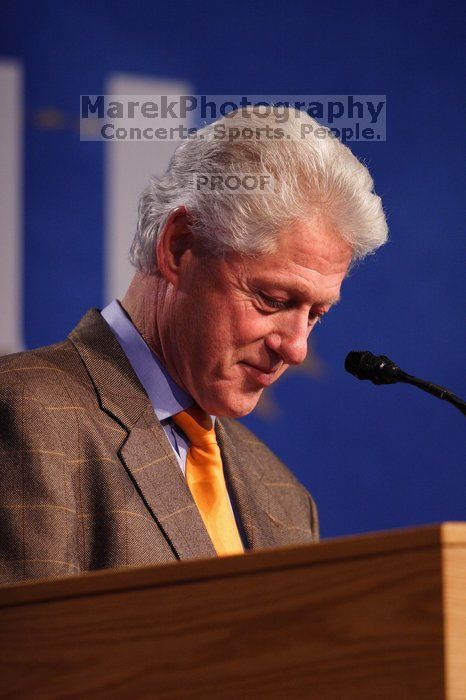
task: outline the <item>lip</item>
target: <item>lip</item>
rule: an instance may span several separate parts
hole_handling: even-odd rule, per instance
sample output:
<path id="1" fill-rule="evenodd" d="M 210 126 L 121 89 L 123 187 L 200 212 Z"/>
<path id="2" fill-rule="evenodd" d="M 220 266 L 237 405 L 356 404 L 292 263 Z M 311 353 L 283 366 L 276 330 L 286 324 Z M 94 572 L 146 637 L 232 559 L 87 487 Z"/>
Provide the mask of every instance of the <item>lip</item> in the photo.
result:
<path id="1" fill-rule="evenodd" d="M 277 367 L 272 370 L 266 370 L 260 367 L 251 364 L 241 360 L 240 364 L 250 376 L 257 381 L 256 382 L 264 387 L 271 385 L 275 380 L 277 372 Z"/>

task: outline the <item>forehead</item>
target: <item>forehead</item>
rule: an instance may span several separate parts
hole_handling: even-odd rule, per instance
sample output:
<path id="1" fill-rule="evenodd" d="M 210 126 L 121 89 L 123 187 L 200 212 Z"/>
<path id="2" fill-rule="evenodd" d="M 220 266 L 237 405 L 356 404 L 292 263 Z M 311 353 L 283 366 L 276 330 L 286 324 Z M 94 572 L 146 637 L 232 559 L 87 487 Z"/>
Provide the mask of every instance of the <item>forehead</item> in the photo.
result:
<path id="1" fill-rule="evenodd" d="M 327 297 L 323 301 L 334 303 L 338 300 L 340 287 L 348 269 L 352 256 L 351 246 L 339 236 L 329 223 L 322 219 L 316 219 L 313 223 L 296 222 L 280 232 L 275 252 L 256 258 L 247 258 L 244 262 L 244 273 L 249 282 L 268 285 L 312 301 L 319 297 Z"/>

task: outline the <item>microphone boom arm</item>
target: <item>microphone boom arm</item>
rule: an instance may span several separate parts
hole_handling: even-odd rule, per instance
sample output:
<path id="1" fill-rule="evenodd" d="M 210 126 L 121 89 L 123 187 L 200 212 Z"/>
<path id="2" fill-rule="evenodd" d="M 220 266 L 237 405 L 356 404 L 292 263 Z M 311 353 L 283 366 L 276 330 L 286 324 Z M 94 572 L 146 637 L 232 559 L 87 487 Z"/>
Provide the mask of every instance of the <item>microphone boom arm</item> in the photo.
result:
<path id="1" fill-rule="evenodd" d="M 387 357 L 382 355 L 376 356 L 369 351 L 352 351 L 347 356 L 345 362 L 345 369 L 356 377 L 361 380 L 370 380 L 376 384 L 391 384 L 399 382 L 413 385 L 442 400 L 449 402 L 466 416 L 466 402 L 449 390 L 443 387 L 422 379 L 418 378 L 403 371 L 393 362 Z"/>
<path id="2" fill-rule="evenodd" d="M 398 381 L 400 381 L 415 386 L 432 395 L 451 404 L 460 410 L 464 416 L 466 413 L 466 402 L 447 388 L 441 386 L 405 373 L 403 373 L 404 377 Z"/>

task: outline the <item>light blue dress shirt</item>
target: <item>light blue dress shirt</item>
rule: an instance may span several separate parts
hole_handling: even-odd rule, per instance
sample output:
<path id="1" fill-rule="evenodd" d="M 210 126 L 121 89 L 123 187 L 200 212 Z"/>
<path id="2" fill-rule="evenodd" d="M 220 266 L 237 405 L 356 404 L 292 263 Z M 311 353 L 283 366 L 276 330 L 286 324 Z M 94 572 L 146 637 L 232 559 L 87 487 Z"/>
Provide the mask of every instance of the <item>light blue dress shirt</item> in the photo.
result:
<path id="1" fill-rule="evenodd" d="M 180 430 L 171 420 L 172 416 L 190 407 L 193 403 L 193 399 L 172 380 L 158 358 L 148 346 L 120 305 L 117 300 L 113 300 L 107 307 L 102 310 L 101 314 L 111 328 L 147 394 L 157 417 L 161 423 L 176 456 L 181 469 L 185 473 L 186 458 L 188 445 L 184 436 Z"/>
<path id="2" fill-rule="evenodd" d="M 172 416 L 190 407 L 194 402 L 191 396 L 181 389 L 170 376 L 156 355 L 152 351 L 135 327 L 117 300 L 114 300 L 100 312 L 102 316 L 110 327 L 123 350 L 134 371 L 147 394 L 155 413 L 165 432 L 182 471 L 185 476 L 187 452 L 189 445 L 183 433 L 171 420 Z M 232 503 L 231 493 L 229 492 L 231 506 L 243 544 L 246 548 L 247 541 L 237 512 Z M 216 417 L 211 415 L 214 425 Z"/>

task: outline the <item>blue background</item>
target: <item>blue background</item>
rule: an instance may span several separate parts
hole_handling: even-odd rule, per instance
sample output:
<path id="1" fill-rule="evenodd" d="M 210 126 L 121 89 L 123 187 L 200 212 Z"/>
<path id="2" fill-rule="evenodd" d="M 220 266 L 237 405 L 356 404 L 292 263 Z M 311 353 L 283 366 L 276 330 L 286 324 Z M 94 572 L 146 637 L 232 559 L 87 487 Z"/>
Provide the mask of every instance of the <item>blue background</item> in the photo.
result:
<path id="1" fill-rule="evenodd" d="M 389 355 L 406 370 L 445 385 L 464 396 L 464 289 L 465 237 L 463 229 L 464 157 L 464 10 L 461 2 L 319 3 L 310 2 L 160 3 L 83 1 L 4 4 L 0 16 L 0 56 L 21 59 L 25 70 L 25 191 L 24 334 L 29 348 L 61 340 L 89 307 L 103 305 L 103 208 L 104 188 L 103 143 L 80 143 L 76 124 L 79 94 L 101 94 L 110 73 L 121 72 L 188 80 L 199 94 L 387 94 L 387 142 L 352 144 L 353 151 L 368 164 L 384 202 L 391 233 L 391 243 L 357 269 L 345 283 L 342 302 L 316 332 L 314 350 L 327 367 L 319 380 L 295 371 L 272 391 L 278 414 L 268 418 L 257 412 L 244 421 L 286 462 L 313 493 L 320 509 L 322 535 L 326 536 L 446 520 L 466 520 L 466 472 L 464 454 L 464 419 L 457 410 L 412 388 L 403 386 L 378 387 L 352 379 L 342 368 L 348 350 L 366 348 Z M 33 115 L 49 105 L 70 116 L 64 129 L 39 129 Z"/>

